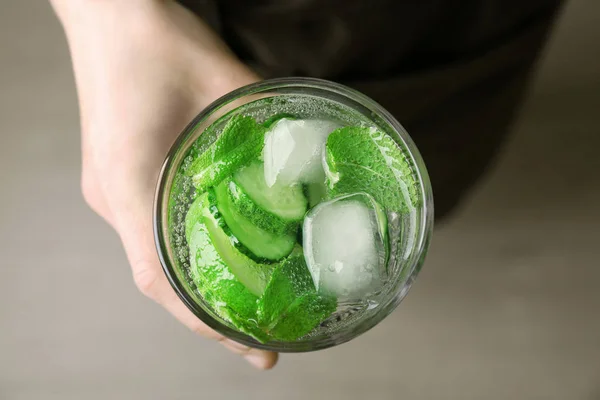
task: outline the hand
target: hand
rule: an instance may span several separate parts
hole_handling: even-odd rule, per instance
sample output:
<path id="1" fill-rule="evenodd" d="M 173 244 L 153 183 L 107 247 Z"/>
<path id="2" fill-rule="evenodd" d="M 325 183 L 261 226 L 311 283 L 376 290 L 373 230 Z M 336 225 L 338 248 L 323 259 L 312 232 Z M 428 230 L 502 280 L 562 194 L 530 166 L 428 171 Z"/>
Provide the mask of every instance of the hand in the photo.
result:
<path id="1" fill-rule="evenodd" d="M 206 25 L 185 9 L 174 2 L 162 0 L 88 1 L 53 0 L 53 4 L 65 28 L 72 56 L 79 98 L 82 130 L 82 190 L 86 202 L 117 231 L 124 245 L 136 285 L 142 293 L 162 305 L 180 321 L 196 333 L 216 340 L 234 352 L 242 355 L 256 367 L 267 369 L 275 365 L 278 354 L 252 349 L 227 339 L 210 329 L 188 310 L 170 286 L 161 268 L 154 245 L 152 226 L 153 197 L 159 170 L 169 148 L 178 134 L 198 112 L 216 98 L 240 86 L 256 81 L 258 77 L 238 61 Z"/>

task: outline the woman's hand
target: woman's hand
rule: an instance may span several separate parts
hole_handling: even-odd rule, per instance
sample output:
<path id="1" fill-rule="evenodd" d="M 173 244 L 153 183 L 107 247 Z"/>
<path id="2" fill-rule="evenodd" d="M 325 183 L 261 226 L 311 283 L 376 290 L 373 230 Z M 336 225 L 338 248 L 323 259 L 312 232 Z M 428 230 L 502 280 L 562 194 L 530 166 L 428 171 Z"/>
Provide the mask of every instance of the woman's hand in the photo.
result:
<path id="1" fill-rule="evenodd" d="M 220 39 L 201 21 L 176 2 L 162 0 L 77 0 L 51 0 L 65 29 L 71 52 L 79 99 L 82 134 L 82 188 L 84 197 L 90 207 L 107 221 L 120 235 L 132 268 L 134 280 L 140 291 L 163 306 L 179 320 L 195 332 L 218 341 L 259 368 L 268 369 L 275 365 L 278 354 L 251 349 L 223 337 L 209 328 L 190 312 L 173 291 L 161 269 L 155 248 L 152 229 L 152 203 L 159 170 L 169 148 L 178 134 L 200 110 L 221 95 L 241 86 L 258 80 L 257 76 L 235 58 Z"/>

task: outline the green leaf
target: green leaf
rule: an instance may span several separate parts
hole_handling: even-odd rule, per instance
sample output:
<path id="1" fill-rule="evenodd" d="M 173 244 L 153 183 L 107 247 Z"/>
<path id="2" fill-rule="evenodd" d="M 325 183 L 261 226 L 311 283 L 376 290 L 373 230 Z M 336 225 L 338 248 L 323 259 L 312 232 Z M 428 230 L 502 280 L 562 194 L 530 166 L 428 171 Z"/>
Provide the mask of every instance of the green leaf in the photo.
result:
<path id="1" fill-rule="evenodd" d="M 259 325 L 271 336 L 280 340 L 295 340 L 307 334 L 336 309 L 337 303 L 336 299 L 330 296 L 323 296 L 316 291 L 309 271 L 304 259 L 301 248 L 298 246 L 292 254 L 280 264 L 278 268 L 274 271 L 271 279 L 258 305 Z"/>
<path id="2" fill-rule="evenodd" d="M 420 204 L 418 185 L 413 169 L 411 161 L 391 137 L 373 128 L 361 127 L 344 127 L 332 132 L 328 138 L 326 146 L 327 180 L 330 198 L 343 194 L 365 192 L 371 195 L 381 205 L 387 210 L 399 212 L 407 212 Z"/>
<path id="3" fill-rule="evenodd" d="M 251 160 L 259 156 L 264 145 L 264 136 L 266 129 L 261 125 L 257 124 L 253 118 L 241 115 L 234 115 L 228 121 L 221 134 L 209 148 L 195 160 L 187 171 L 188 175 L 192 177 L 193 184 L 202 191 L 214 186 Z"/>

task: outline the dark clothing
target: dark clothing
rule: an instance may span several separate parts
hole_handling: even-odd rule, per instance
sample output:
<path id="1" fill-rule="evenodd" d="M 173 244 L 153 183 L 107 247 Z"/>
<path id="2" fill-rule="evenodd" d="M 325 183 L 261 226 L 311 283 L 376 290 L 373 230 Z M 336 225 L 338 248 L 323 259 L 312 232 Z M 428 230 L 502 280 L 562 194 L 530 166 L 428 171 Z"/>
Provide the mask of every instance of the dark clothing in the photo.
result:
<path id="1" fill-rule="evenodd" d="M 311 76 L 344 83 L 370 96 L 391 112 L 408 131 L 423 155 L 432 181 L 437 219 L 452 210 L 467 189 L 482 175 L 505 137 L 524 92 L 530 71 L 548 33 L 561 0 L 423 0 L 419 1 L 383 0 L 180 0 L 184 4 L 203 18 L 219 33 L 242 60 L 265 78 L 289 76 Z"/>

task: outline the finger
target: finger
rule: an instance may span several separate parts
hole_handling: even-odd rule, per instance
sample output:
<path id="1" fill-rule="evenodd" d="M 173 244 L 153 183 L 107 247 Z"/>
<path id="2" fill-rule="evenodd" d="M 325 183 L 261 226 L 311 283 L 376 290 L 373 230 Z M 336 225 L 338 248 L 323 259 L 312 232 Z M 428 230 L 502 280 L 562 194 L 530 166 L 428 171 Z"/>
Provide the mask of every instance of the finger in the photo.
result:
<path id="1" fill-rule="evenodd" d="M 248 347 L 232 340 L 223 338 L 220 342 L 231 351 L 244 357 L 252 365 L 257 368 L 265 370 L 273 368 L 276 364 L 278 360 L 278 353 L 272 352 L 268 352 Z"/>

